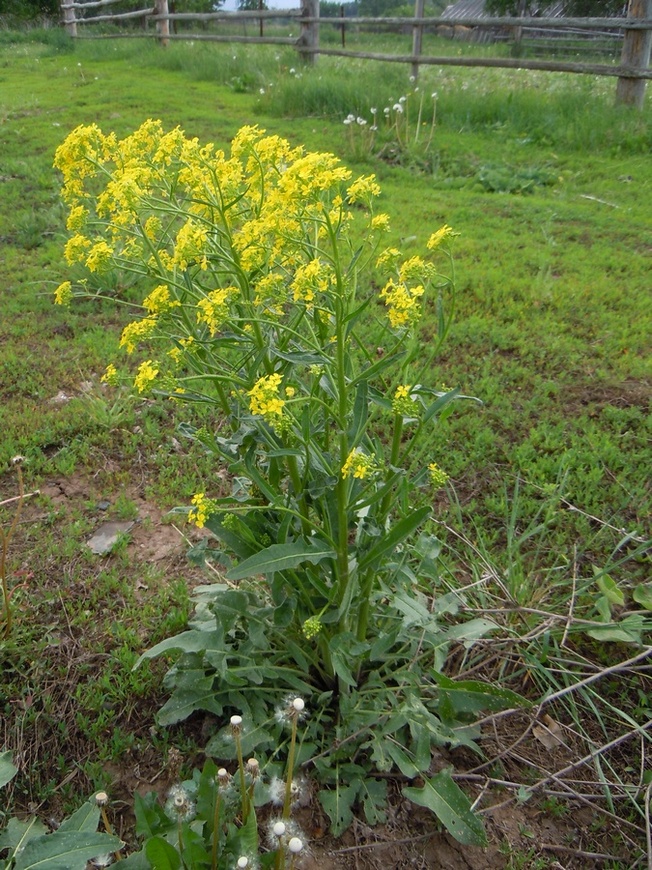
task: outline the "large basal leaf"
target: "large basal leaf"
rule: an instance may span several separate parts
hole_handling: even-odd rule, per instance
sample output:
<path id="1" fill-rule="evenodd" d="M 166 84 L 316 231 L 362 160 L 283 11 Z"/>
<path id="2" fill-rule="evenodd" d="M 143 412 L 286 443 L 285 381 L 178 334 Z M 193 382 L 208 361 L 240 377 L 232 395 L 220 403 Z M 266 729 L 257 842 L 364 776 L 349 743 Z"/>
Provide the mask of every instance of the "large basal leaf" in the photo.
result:
<path id="1" fill-rule="evenodd" d="M 209 648 L 218 648 L 224 646 L 224 636 L 222 630 L 210 631 L 189 630 L 162 641 L 143 653 L 134 665 L 132 670 L 137 669 L 143 661 L 171 651 L 179 651 L 185 653 L 203 653 Z"/>
<path id="2" fill-rule="evenodd" d="M 306 561 L 315 564 L 326 558 L 334 558 L 336 554 L 329 545 L 323 542 L 310 542 L 298 541 L 287 544 L 274 544 L 246 559 L 227 573 L 227 579 L 235 581 L 253 576 L 273 573 L 294 568 Z"/>
<path id="3" fill-rule="evenodd" d="M 455 713 L 473 713 L 488 710 L 496 711 L 510 708 L 531 706 L 530 702 L 513 691 L 479 681 L 469 680 L 454 680 L 432 669 L 428 672 L 442 690 L 442 695 L 448 699 Z"/>
<path id="4" fill-rule="evenodd" d="M 14 870 L 85 870 L 88 861 L 99 855 L 115 852 L 122 848 L 123 844 L 118 838 L 107 834 L 72 831 L 56 832 L 31 840 L 17 858 Z"/>
<path id="5" fill-rule="evenodd" d="M 0 851 L 7 849 L 11 850 L 12 852 L 24 847 L 26 843 L 30 840 L 43 835 L 47 833 L 47 829 L 43 823 L 35 817 L 24 821 L 16 818 L 11 818 L 8 822 L 6 827 L 0 834 Z"/>
<path id="6" fill-rule="evenodd" d="M 404 796 L 415 803 L 431 810 L 456 840 L 465 845 L 486 846 L 487 839 L 481 820 L 472 812 L 471 805 L 467 797 L 452 779 L 448 771 L 442 771 L 434 777 L 426 780 L 422 788 L 408 787 L 403 789 Z"/>
<path id="7" fill-rule="evenodd" d="M 100 814 L 100 809 L 94 798 L 92 798 L 77 810 L 69 817 L 62 822 L 58 829 L 59 832 L 73 831 L 86 832 L 96 832 L 98 826 Z"/>
<path id="8" fill-rule="evenodd" d="M 11 751 L 5 751 L 0 754 L 0 789 L 4 786 L 15 776 L 18 771 L 17 767 L 13 764 Z"/>
<path id="9" fill-rule="evenodd" d="M 147 841 L 145 848 L 146 856 L 150 863 L 153 870 L 178 870 L 181 866 L 181 860 L 177 850 L 168 843 L 161 837 L 156 836 Z"/>

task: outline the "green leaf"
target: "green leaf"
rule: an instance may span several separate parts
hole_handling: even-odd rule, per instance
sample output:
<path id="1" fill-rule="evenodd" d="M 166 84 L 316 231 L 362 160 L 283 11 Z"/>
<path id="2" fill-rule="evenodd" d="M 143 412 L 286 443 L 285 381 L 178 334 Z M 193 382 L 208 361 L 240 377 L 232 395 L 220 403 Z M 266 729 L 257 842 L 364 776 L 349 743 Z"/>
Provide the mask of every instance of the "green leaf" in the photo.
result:
<path id="1" fill-rule="evenodd" d="M 359 570 L 360 574 L 387 553 L 393 551 L 397 545 L 414 532 L 430 513 L 430 507 L 423 507 L 402 519 L 392 527 L 388 533 L 382 536 L 379 542 L 360 560 Z"/>
<path id="2" fill-rule="evenodd" d="M 357 446 L 365 430 L 368 417 L 369 404 L 368 397 L 368 384 L 367 380 L 361 380 L 357 386 L 353 412 L 353 419 L 348 434 L 349 444 L 353 447 Z"/>
<path id="3" fill-rule="evenodd" d="M 178 870 L 181 866 L 181 860 L 177 850 L 168 843 L 161 837 L 156 836 L 148 840 L 145 846 L 146 857 L 150 862 L 152 870 Z"/>
<path id="4" fill-rule="evenodd" d="M 289 544 L 274 544 L 246 559 L 227 573 L 226 577 L 230 580 L 239 580 L 253 576 L 291 569 L 305 562 L 316 564 L 326 558 L 333 558 L 337 555 L 327 543 L 318 541 L 313 542 L 297 541 Z"/>
<path id="5" fill-rule="evenodd" d="M 618 606 L 623 606 L 625 601 L 623 593 L 618 587 L 614 580 L 608 575 L 604 574 L 599 577 L 597 581 L 598 587 L 610 602 Z"/>
<path id="6" fill-rule="evenodd" d="M 385 823 L 387 817 L 385 811 L 387 800 L 387 782 L 384 780 L 379 780 L 368 778 L 353 781 L 352 785 L 357 786 L 358 794 L 362 804 L 366 820 L 372 826 Z"/>
<path id="7" fill-rule="evenodd" d="M 132 668 L 133 671 L 140 666 L 143 661 L 171 651 L 180 651 L 184 653 L 203 653 L 208 648 L 224 647 L 224 636 L 222 630 L 208 631 L 189 630 L 162 641 L 143 653 Z"/>
<path id="8" fill-rule="evenodd" d="M 135 853 L 124 859 L 119 860 L 111 867 L 119 867 L 123 870 L 151 870 L 151 865 L 146 856 L 145 849 Z"/>
<path id="9" fill-rule="evenodd" d="M 48 829 L 35 816 L 25 821 L 14 818 L 10 819 L 6 827 L 0 835 L 0 850 L 7 849 L 14 851 L 25 846 L 28 841 L 46 834 Z"/>
<path id="10" fill-rule="evenodd" d="M 88 861 L 98 855 L 118 851 L 124 845 L 118 838 L 107 834 L 72 831 L 61 832 L 57 831 L 51 834 L 42 836 L 32 840 L 27 844 L 16 860 L 15 870 L 85 870 Z"/>
<path id="11" fill-rule="evenodd" d="M 423 424 L 426 424 L 430 419 L 458 396 L 460 392 L 459 386 L 437 398 L 426 410 L 423 417 Z"/>
<path id="12" fill-rule="evenodd" d="M 71 831 L 96 832 L 100 815 L 100 808 L 93 797 L 68 818 L 63 821 L 58 829 L 59 832 Z"/>
<path id="13" fill-rule="evenodd" d="M 652 612 L 652 584 L 650 583 L 638 585 L 634 590 L 633 595 L 633 600 L 645 609 Z"/>
<path id="14" fill-rule="evenodd" d="M 339 782 L 333 790 L 320 790 L 319 799 L 331 822 L 331 830 L 334 836 L 340 836 L 351 824 L 353 820 L 353 813 L 352 808 L 357 796 L 357 787 L 353 784 L 343 787 Z"/>
<path id="15" fill-rule="evenodd" d="M 481 846 L 486 845 L 487 839 L 481 820 L 472 812 L 471 805 L 467 797 L 452 779 L 448 771 L 443 771 L 432 778 L 425 780 L 423 788 L 407 787 L 402 790 L 405 797 L 417 804 L 430 809 L 443 824 L 451 835 L 462 844 Z"/>
<path id="16" fill-rule="evenodd" d="M 450 702 L 452 709 L 455 713 L 473 713 L 488 710 L 496 711 L 516 707 L 531 706 L 531 703 L 514 692 L 491 684 L 472 680 L 453 680 L 445 675 L 431 669 L 429 673 L 442 689 L 442 695 Z"/>
<path id="17" fill-rule="evenodd" d="M 5 751 L 0 754 L 0 788 L 1 788 L 11 781 L 18 771 L 18 768 L 14 765 L 12 760 L 13 756 L 11 751 Z"/>

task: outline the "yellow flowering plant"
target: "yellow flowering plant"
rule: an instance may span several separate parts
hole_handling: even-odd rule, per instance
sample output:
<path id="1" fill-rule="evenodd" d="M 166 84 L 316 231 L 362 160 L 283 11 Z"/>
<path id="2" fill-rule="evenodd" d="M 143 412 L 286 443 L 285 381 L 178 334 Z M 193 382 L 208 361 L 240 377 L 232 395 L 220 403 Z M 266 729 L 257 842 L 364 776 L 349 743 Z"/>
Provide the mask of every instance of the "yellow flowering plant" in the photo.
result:
<path id="1" fill-rule="evenodd" d="M 215 427 L 182 428 L 226 469 L 233 483 L 230 497 L 212 497 L 210 479 L 186 510 L 190 520 L 208 529 L 217 541 L 227 583 L 205 588 L 197 594 L 197 618 L 188 632 L 155 646 L 146 657 L 176 649 L 183 653 L 167 683 L 175 691 L 161 712 L 162 722 L 174 722 L 196 710 L 243 710 L 257 728 L 251 747 L 273 742 L 273 707 L 280 688 L 314 695 L 320 712 L 311 731 L 316 767 L 326 782 L 351 778 L 335 747 L 326 726 L 337 729 L 338 744 L 353 740 L 374 766 L 416 772 L 427 769 L 425 748 L 433 742 L 470 742 L 455 731 L 455 701 L 442 710 L 441 672 L 449 639 L 436 611 L 426 608 L 424 590 L 436 583 L 436 542 L 424 532 L 434 489 L 447 481 L 432 457 L 434 423 L 449 412 L 460 391 L 431 389 L 422 383 L 449 328 L 453 296 L 448 227 L 433 228 L 430 259 L 403 256 L 384 242 L 390 219 L 374 207 L 381 189 L 373 175 L 354 178 L 333 154 L 308 152 L 251 125 L 239 130 L 228 153 L 150 120 L 121 142 L 93 125 L 76 128 L 57 150 L 55 164 L 63 176 L 63 198 L 70 208 L 67 260 L 91 271 L 109 268 L 130 274 L 142 291 L 142 308 L 121 334 L 121 347 L 144 358 L 133 382 L 137 391 L 174 399 L 176 409 L 197 402 L 214 408 Z M 438 330 L 425 356 L 418 329 L 425 311 Z M 83 293 L 65 282 L 55 293 L 60 304 Z M 482 839 L 476 819 L 467 813 L 467 837 Z M 118 361 L 110 361 L 105 378 L 113 384 L 121 376 Z M 380 292 L 370 290 L 370 273 L 380 276 Z M 377 782 L 374 793 L 380 804 L 384 786 Z M 460 799 L 450 777 L 444 787 Z M 212 742 L 211 754 L 229 750 Z M 379 337 L 370 348 L 369 330 Z M 398 753 L 397 734 L 406 748 Z"/>

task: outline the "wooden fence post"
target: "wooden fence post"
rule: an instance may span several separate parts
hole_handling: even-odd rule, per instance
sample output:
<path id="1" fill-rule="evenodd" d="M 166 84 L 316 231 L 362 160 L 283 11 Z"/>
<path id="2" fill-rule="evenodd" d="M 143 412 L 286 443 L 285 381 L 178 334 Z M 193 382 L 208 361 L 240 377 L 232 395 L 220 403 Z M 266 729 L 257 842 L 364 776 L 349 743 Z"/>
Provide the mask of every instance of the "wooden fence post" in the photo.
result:
<path id="1" fill-rule="evenodd" d="M 169 46 L 170 24 L 169 19 L 164 19 L 156 21 L 156 28 L 160 44 L 164 47 Z M 155 15 L 167 16 L 169 14 L 168 7 L 168 0 L 155 0 Z"/>
<path id="2" fill-rule="evenodd" d="M 300 55 L 303 62 L 312 65 L 316 62 L 317 56 L 317 52 L 319 45 L 319 21 L 306 21 L 300 20 L 301 31 L 300 36 L 297 42 L 297 47 Z M 313 19 L 319 19 L 319 0 L 301 0 L 301 11 L 302 17 Z"/>
<path id="3" fill-rule="evenodd" d="M 412 54 L 416 59 L 422 54 L 422 47 L 423 25 L 416 23 L 413 27 Z M 415 19 L 423 18 L 424 14 L 425 0 L 415 0 L 415 8 L 414 15 Z M 418 60 L 413 60 L 411 67 L 411 75 L 415 82 L 419 75 L 419 65 Z"/>
<path id="4" fill-rule="evenodd" d="M 77 37 L 77 26 L 75 16 L 75 11 L 72 5 L 62 3 L 61 8 L 63 12 L 65 30 L 72 38 Z"/>
<path id="5" fill-rule="evenodd" d="M 621 57 L 621 65 L 646 70 L 649 65 L 652 43 L 652 30 L 626 30 L 624 38 L 624 42 Z M 645 79 L 626 77 L 620 77 L 617 82 L 616 99 L 617 104 L 633 105 L 642 110 L 644 100 L 646 83 Z M 652 0 L 630 0 L 628 12 L 628 18 L 648 19 L 652 18 Z"/>

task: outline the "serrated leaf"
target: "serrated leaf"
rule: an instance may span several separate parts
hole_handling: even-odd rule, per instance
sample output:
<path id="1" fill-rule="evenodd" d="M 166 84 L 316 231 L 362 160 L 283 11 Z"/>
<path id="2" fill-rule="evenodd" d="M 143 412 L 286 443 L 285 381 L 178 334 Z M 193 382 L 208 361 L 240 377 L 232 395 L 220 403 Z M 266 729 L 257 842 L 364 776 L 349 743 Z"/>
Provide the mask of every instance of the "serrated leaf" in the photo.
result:
<path id="1" fill-rule="evenodd" d="M 486 845 L 487 839 L 481 820 L 473 813 L 468 798 L 452 779 L 448 771 L 443 771 L 434 777 L 426 780 L 422 788 L 406 787 L 402 791 L 405 797 L 417 804 L 430 809 L 446 828 L 451 835 L 462 844 L 481 846 Z"/>
<path id="2" fill-rule="evenodd" d="M 225 577 L 230 580 L 239 580 L 253 576 L 291 569 L 305 562 L 315 564 L 326 558 L 333 558 L 337 555 L 327 543 L 318 541 L 310 542 L 297 541 L 289 544 L 274 544 L 246 559 L 230 570 Z"/>
<path id="3" fill-rule="evenodd" d="M 85 870 L 87 862 L 98 855 L 118 851 L 124 845 L 118 838 L 107 834 L 70 831 L 61 833 L 57 831 L 51 834 L 42 836 L 32 840 L 27 844 L 16 860 L 15 870 Z"/>
<path id="4" fill-rule="evenodd" d="M 373 826 L 384 823 L 387 817 L 385 812 L 387 800 L 387 782 L 384 780 L 379 780 L 366 778 L 353 783 L 357 788 L 360 801 L 361 800 L 366 821 Z"/>
<path id="5" fill-rule="evenodd" d="M 352 784 L 344 788 L 339 783 L 333 790 L 320 790 L 319 795 L 319 800 L 330 819 L 332 835 L 339 836 L 352 824 L 353 814 L 352 808 L 357 796 L 357 788 Z"/>
<path id="6" fill-rule="evenodd" d="M 153 870 L 178 870 L 181 866 L 181 860 L 177 850 L 168 843 L 161 837 L 156 836 L 148 840 L 145 846 L 145 852 Z"/>
<path id="7" fill-rule="evenodd" d="M 18 773 L 18 768 L 13 763 L 12 751 L 5 751 L 0 753 L 0 788 L 6 785 Z"/>
<path id="8" fill-rule="evenodd" d="M 639 585 L 634 589 L 633 598 L 635 602 L 648 611 L 652 611 L 652 584 L 648 583 Z"/>

